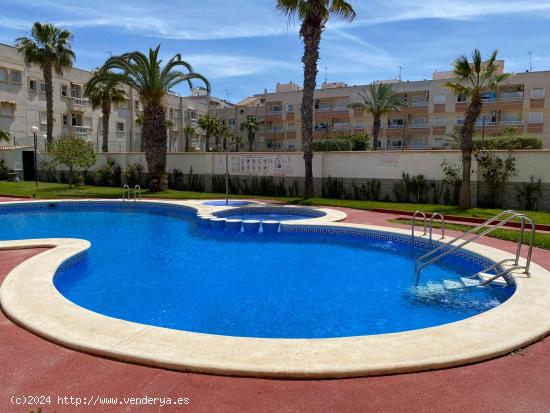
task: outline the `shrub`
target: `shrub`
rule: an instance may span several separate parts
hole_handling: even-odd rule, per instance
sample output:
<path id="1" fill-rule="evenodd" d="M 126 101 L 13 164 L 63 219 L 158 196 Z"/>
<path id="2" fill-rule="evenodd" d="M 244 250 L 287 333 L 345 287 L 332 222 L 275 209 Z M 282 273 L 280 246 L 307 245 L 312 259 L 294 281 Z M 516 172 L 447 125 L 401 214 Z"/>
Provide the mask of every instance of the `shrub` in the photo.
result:
<path id="1" fill-rule="evenodd" d="M 362 151 L 367 150 L 369 146 L 368 141 L 368 135 L 351 135 L 349 136 L 338 136 L 333 138 L 323 139 L 318 140 L 313 142 L 313 150 L 318 152 L 327 151 Z"/>
<path id="2" fill-rule="evenodd" d="M 517 170 L 515 166 L 515 158 L 510 156 L 504 160 L 489 152 L 484 152 L 477 155 L 478 165 L 480 171 L 483 179 L 487 186 L 487 193 L 484 202 L 486 206 L 502 207 L 504 203 L 504 199 L 503 195 L 510 177 L 517 175 Z"/>
<path id="3" fill-rule="evenodd" d="M 494 150 L 517 150 L 538 149 L 542 149 L 543 145 L 542 141 L 539 137 L 516 136 L 498 136 L 496 137 L 485 138 L 483 141 L 477 137 L 473 141 L 475 148 L 479 149 Z"/>
<path id="4" fill-rule="evenodd" d="M 115 160 L 111 159 L 107 159 L 107 163 L 103 167 L 96 169 L 96 179 L 97 185 L 102 186 L 120 187 L 122 183 L 122 171 L 120 166 L 117 166 Z"/>
<path id="5" fill-rule="evenodd" d="M 53 183 L 57 182 L 57 170 L 56 172 L 57 162 L 53 159 L 49 161 L 42 161 L 40 165 L 40 167 L 45 173 L 46 177 L 45 177 L 47 182 L 53 182 Z"/>
<path id="6" fill-rule="evenodd" d="M 324 198 L 341 199 L 345 199 L 347 195 L 344 184 L 342 179 L 337 178 L 333 178 L 329 175 L 327 179 L 323 180 L 322 189 L 322 197 Z"/>
<path id="7" fill-rule="evenodd" d="M 54 157 L 55 161 L 68 167 L 69 171 L 69 188 L 71 187 L 74 179 L 74 174 L 81 168 L 87 168 L 92 166 L 95 164 L 96 158 L 92 143 L 83 138 L 71 137 L 62 137 L 52 142 L 49 146 L 48 151 Z"/>
<path id="8" fill-rule="evenodd" d="M 143 167 L 140 163 L 135 163 L 127 166 L 126 170 L 124 172 L 124 179 L 127 185 L 131 187 L 135 187 L 137 185 L 141 185 Z"/>
<path id="9" fill-rule="evenodd" d="M 6 167 L 5 166 L 4 160 L 0 160 L 0 180 L 7 180 L 8 178 L 8 168 Z"/>
<path id="10" fill-rule="evenodd" d="M 530 210 L 536 210 L 538 198 L 542 196 L 541 179 L 530 175 L 529 182 L 523 183 L 516 185 L 517 195 L 517 201 L 521 204 L 523 209 Z"/>
<path id="11" fill-rule="evenodd" d="M 441 164 L 442 169 L 445 176 L 443 180 L 444 189 L 442 189 L 443 193 L 444 202 L 445 204 L 456 205 L 458 204 L 459 197 L 462 180 L 462 166 L 454 164 L 455 165 L 450 165 L 445 159 Z"/>
<path id="12" fill-rule="evenodd" d="M 353 199 L 375 201 L 379 200 L 381 191 L 381 182 L 376 179 L 372 179 L 359 186 L 352 182 L 353 195 Z"/>

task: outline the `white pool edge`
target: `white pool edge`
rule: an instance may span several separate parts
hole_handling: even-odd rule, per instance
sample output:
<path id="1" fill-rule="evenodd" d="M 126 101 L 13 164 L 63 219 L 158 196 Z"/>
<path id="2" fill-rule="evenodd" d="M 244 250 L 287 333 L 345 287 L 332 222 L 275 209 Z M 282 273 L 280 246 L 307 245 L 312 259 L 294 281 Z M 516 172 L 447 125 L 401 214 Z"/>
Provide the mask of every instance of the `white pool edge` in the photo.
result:
<path id="1" fill-rule="evenodd" d="M 178 370 L 243 376 L 291 378 L 326 378 L 377 375 L 436 369 L 471 363 L 499 356 L 539 340 L 550 332 L 550 272 L 535 263 L 531 264 L 531 275 L 515 274 L 516 292 L 504 303 L 484 313 L 453 323 L 435 327 L 399 333 L 331 339 L 268 339 L 233 337 L 195 333 L 145 325 L 112 318 L 79 307 L 60 294 L 53 284 L 53 278 L 59 266 L 72 257 L 88 249 L 90 244 L 86 241 L 74 239 L 41 239 L 43 240 L 0 241 L 0 249 L 48 246 L 52 248 L 25 261 L 10 272 L 0 288 L 0 302 L 5 313 L 15 322 L 37 334 L 71 348 L 116 359 Z M 304 220 L 284 222 L 285 226 L 309 224 L 332 227 L 355 228 L 407 235 L 409 231 L 383 227 L 322 221 Z M 471 244 L 465 249 L 490 260 L 497 261 L 514 256 L 506 252 L 479 244 Z M 197 209 L 197 201 L 155 201 L 150 203 L 187 206 Z M 80 202 L 107 202 L 104 200 L 83 200 Z"/>

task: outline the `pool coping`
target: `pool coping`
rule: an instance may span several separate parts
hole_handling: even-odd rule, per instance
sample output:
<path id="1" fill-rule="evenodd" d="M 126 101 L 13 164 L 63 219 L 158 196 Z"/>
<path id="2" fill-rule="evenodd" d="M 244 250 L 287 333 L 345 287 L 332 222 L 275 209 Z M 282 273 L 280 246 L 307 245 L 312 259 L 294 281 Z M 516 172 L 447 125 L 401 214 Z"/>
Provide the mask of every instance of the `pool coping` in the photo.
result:
<path id="1" fill-rule="evenodd" d="M 37 334 L 67 347 L 120 360 L 178 370 L 230 375 L 282 378 L 327 378 L 364 376 L 429 370 L 471 363 L 503 355 L 540 339 L 550 333 L 550 272 L 533 262 L 530 276 L 515 273 L 516 291 L 506 302 L 484 313 L 456 322 L 435 327 L 398 333 L 342 338 L 316 339 L 275 339 L 232 337 L 189 332 L 139 324 L 102 315 L 83 308 L 73 303 L 60 294 L 53 284 L 53 278 L 58 268 L 76 255 L 84 253 L 90 246 L 89 241 L 74 239 L 40 239 L 42 240 L 0 241 L 0 249 L 24 248 L 40 246 L 47 246 L 52 248 L 31 258 L 14 268 L 7 276 L 0 289 L 0 302 L 5 313 L 15 322 Z M 303 220 L 283 222 L 283 228 L 306 224 L 317 227 L 346 228 L 406 235 L 411 234 L 406 230 L 368 225 L 329 222 L 313 223 Z M 493 261 L 514 257 L 509 253 L 479 244 L 469 244 L 466 250 Z M 195 201 L 154 201 L 140 201 L 140 203 L 177 205 L 195 208 Z M 65 202 L 106 202 L 106 200 L 68 200 Z M 45 201 L 9 202 L 10 205 Z"/>

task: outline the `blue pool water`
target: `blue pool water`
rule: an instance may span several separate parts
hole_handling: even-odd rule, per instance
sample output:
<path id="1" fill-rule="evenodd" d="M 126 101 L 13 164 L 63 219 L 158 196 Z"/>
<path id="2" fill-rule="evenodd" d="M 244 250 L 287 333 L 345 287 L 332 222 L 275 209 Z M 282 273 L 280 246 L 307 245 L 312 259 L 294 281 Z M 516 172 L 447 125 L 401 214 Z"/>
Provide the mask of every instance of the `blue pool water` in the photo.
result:
<path id="1" fill-rule="evenodd" d="M 457 321 L 490 309 L 509 298 L 514 288 L 493 288 L 446 291 L 440 281 L 473 274 L 481 265 L 451 256 L 440 265 L 429 267 L 424 271 L 420 288 L 414 289 L 412 272 L 415 258 L 424 251 L 398 239 L 389 240 L 341 235 L 295 233 L 267 234 L 229 233 L 196 227 L 194 213 L 172 208 L 144 206 L 59 206 L 12 211 L 0 207 L 1 239 L 69 237 L 91 240 L 92 247 L 84 258 L 58 272 L 54 280 L 55 287 L 67 298 L 82 307 L 108 316 L 146 324 L 197 332 L 237 336 L 292 338 L 320 338 L 378 334 L 418 329 Z"/>

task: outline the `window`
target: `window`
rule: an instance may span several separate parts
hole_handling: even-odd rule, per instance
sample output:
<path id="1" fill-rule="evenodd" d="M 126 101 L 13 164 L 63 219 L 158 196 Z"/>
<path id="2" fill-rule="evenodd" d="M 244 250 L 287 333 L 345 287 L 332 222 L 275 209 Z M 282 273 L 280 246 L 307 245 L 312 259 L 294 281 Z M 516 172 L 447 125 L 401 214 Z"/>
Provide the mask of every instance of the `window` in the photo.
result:
<path id="1" fill-rule="evenodd" d="M 437 148 L 441 148 L 445 146 L 446 140 L 444 137 L 434 137 L 433 144 L 434 147 Z"/>
<path id="2" fill-rule="evenodd" d="M 532 88 L 531 97 L 533 99 L 545 98 L 545 89 L 543 88 Z"/>
<path id="3" fill-rule="evenodd" d="M 295 131 L 295 124 L 293 123 L 288 123 L 287 126 L 287 131 L 291 132 Z"/>
<path id="4" fill-rule="evenodd" d="M 169 117 L 170 119 L 174 119 L 174 110 L 173 108 L 169 108 Z"/>
<path id="5" fill-rule="evenodd" d="M 235 124 L 235 119 L 233 118 L 229 118 L 228 121 L 228 125 L 230 126 L 234 126 Z"/>
<path id="6" fill-rule="evenodd" d="M 446 102 L 446 95 L 444 94 L 436 94 L 434 98 L 434 103 L 437 104 L 445 104 Z"/>
<path id="7" fill-rule="evenodd" d="M 10 72 L 11 82 L 13 84 L 15 84 L 20 85 L 22 82 L 22 73 L 19 71 L 13 70 Z"/>
<path id="8" fill-rule="evenodd" d="M 140 109 L 140 102 L 136 100 L 134 103 L 134 105 L 135 111 L 139 111 Z"/>
<path id="9" fill-rule="evenodd" d="M 188 109 L 188 113 L 189 119 L 194 120 L 196 120 L 197 119 L 197 115 L 196 110 L 190 109 Z"/>
<path id="10" fill-rule="evenodd" d="M 62 114 L 62 122 L 63 126 L 68 126 L 68 116 L 64 114 L 63 116 Z"/>
<path id="11" fill-rule="evenodd" d="M 34 79 L 29 79 L 29 90 L 35 92 L 37 91 L 37 81 Z"/>
<path id="12" fill-rule="evenodd" d="M 40 81 L 40 93 L 46 93 L 46 85 L 44 81 Z"/>
<path id="13" fill-rule="evenodd" d="M 9 103 L 5 102 L 4 103 L 0 102 L 0 117 L 14 117 L 15 115 L 15 106 Z"/>
<path id="14" fill-rule="evenodd" d="M 61 96 L 63 97 L 67 97 L 68 95 L 68 86 L 66 85 L 61 85 Z"/>
<path id="15" fill-rule="evenodd" d="M 116 125 L 116 132 L 119 133 L 124 133 L 125 131 L 125 126 L 124 122 L 117 122 Z"/>
<path id="16" fill-rule="evenodd" d="M 446 124 L 446 118 L 443 116 L 434 116 L 433 119 L 433 126 L 436 127 L 444 127 Z"/>
<path id="17" fill-rule="evenodd" d="M 294 112 L 294 104 L 288 104 L 287 107 L 287 112 L 290 113 Z"/>
<path id="18" fill-rule="evenodd" d="M 7 82 L 7 80 L 8 74 L 7 69 L 3 68 L 0 68 L 0 82 Z"/>
<path id="19" fill-rule="evenodd" d="M 45 126 L 47 125 L 47 112 L 45 111 L 40 111 L 39 113 L 40 125 Z"/>
<path id="20" fill-rule="evenodd" d="M 464 123 L 464 116 L 458 116 L 456 119 L 456 123 L 454 123 L 458 126 L 462 126 Z"/>
<path id="21" fill-rule="evenodd" d="M 355 129 L 363 129 L 364 127 L 364 121 L 362 120 L 356 120 L 355 123 Z"/>
<path id="22" fill-rule="evenodd" d="M 469 100 L 467 95 L 463 94 L 459 94 L 457 97 L 457 102 L 462 103 L 468 102 Z"/>
<path id="23" fill-rule="evenodd" d="M 531 123 L 543 123 L 544 117 L 544 113 L 542 112 L 530 112 L 529 115 L 528 122 Z"/>

